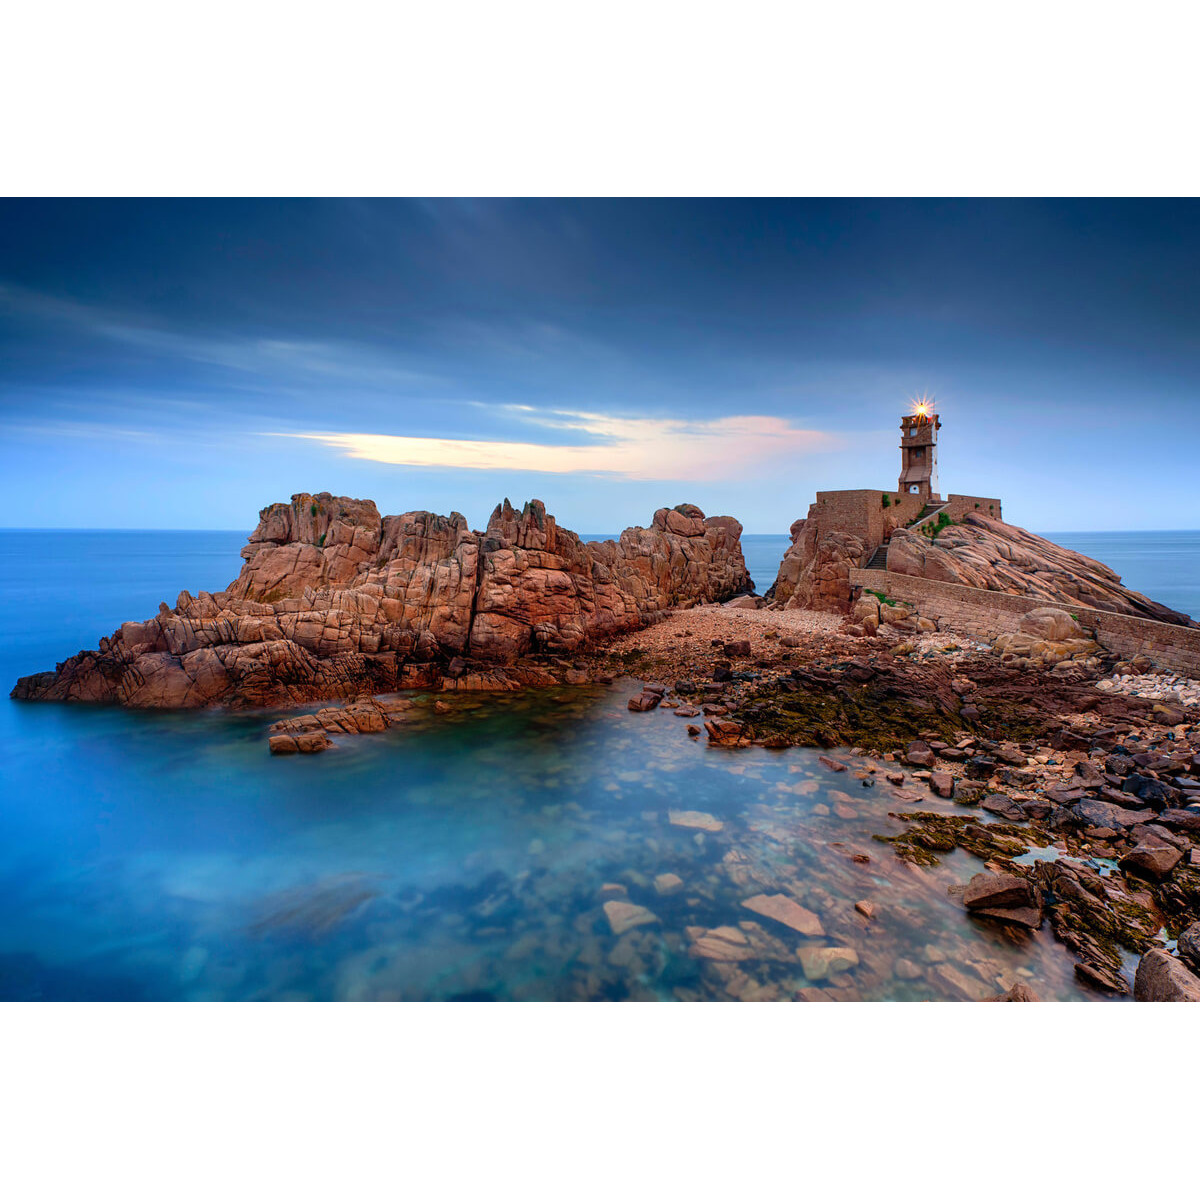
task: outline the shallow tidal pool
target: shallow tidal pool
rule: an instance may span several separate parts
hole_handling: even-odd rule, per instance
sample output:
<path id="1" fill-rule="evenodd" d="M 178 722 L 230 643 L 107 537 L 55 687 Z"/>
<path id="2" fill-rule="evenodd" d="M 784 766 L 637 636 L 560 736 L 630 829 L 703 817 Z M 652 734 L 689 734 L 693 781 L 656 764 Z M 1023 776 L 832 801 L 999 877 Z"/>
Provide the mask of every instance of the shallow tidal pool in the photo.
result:
<path id="1" fill-rule="evenodd" d="M 450 698 L 451 712 L 435 715 L 429 696 L 384 734 L 342 739 L 325 755 L 271 758 L 265 742 L 272 714 L 142 713 L 74 706 L 14 705 L 0 812 L 0 997 L 7 999 L 631 1000 L 760 999 L 930 1000 L 983 998 L 1024 980 L 1044 999 L 1097 999 L 1074 983 L 1072 959 L 1045 928 L 1031 937 L 972 920 L 952 891 L 983 866 L 960 850 L 930 871 L 905 864 L 871 835 L 903 831 L 886 813 L 914 805 L 962 813 L 918 784 L 897 789 L 843 753 L 848 770 L 834 771 L 809 750 L 720 749 L 686 735 L 685 722 L 666 709 L 635 715 L 625 707 L 636 683 L 625 679 L 610 688 Z M 817 916 L 822 933 L 806 935 L 743 904 L 762 896 L 784 895 Z"/>

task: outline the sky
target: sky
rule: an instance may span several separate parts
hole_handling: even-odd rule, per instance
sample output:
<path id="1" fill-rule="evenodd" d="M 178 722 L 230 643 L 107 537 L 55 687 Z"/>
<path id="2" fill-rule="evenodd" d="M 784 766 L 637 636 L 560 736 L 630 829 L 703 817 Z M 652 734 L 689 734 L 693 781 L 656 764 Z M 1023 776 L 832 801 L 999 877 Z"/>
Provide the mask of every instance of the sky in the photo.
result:
<path id="1" fill-rule="evenodd" d="M 1194 528 L 1200 419 L 1200 204 L 1188 201 L 620 200 L 0 200 L 0 521 L 7 527 L 252 529 L 259 508 L 304 490 L 373 498 L 382 512 L 459 511 L 478 529 L 499 500 L 542 499 L 563 525 L 588 534 L 648 523 L 656 507 L 688 502 L 739 518 L 748 533 L 784 533 L 821 489 L 897 486 L 899 422 L 913 396 L 933 394 L 940 416 L 940 491 L 1001 496 L 1007 520 L 1039 530 Z"/>

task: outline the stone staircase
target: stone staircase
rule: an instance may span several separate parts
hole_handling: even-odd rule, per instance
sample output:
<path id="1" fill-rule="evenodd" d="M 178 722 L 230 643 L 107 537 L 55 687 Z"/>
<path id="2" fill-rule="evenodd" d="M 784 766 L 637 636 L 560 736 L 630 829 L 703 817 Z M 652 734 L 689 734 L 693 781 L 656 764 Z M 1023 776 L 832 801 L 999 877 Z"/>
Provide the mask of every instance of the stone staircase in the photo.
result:
<path id="1" fill-rule="evenodd" d="M 888 547 L 887 543 L 882 543 L 874 552 L 865 565 L 866 569 L 886 571 L 887 567 L 887 559 Z"/>

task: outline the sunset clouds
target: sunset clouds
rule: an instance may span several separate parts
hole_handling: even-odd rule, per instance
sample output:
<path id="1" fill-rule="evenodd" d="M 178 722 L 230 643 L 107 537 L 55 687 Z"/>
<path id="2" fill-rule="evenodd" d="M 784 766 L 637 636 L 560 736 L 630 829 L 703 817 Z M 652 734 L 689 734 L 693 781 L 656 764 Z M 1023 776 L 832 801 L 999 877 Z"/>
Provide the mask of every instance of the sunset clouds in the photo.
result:
<path id="1" fill-rule="evenodd" d="M 280 435 L 316 441 L 351 458 L 404 466 L 547 473 L 612 475 L 641 480 L 737 479 L 747 477 L 771 463 L 836 448 L 839 440 L 824 432 L 797 428 L 781 417 L 738 415 L 710 419 L 617 417 L 590 413 L 557 411 L 547 414 L 527 412 L 526 422 L 575 435 L 568 441 L 489 441 L 448 437 L 418 437 L 348 432 L 306 432 Z M 591 439 L 580 444 L 580 433 Z"/>

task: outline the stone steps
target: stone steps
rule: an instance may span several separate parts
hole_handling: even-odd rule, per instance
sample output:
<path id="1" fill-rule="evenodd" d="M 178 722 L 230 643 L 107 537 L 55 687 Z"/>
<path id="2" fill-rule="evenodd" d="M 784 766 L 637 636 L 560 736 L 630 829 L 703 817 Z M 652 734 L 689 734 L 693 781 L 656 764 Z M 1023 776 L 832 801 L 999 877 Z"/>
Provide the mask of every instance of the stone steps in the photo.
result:
<path id="1" fill-rule="evenodd" d="M 866 564 L 866 569 L 875 570 L 886 570 L 888 547 L 886 543 L 879 546 L 874 552 Z"/>

